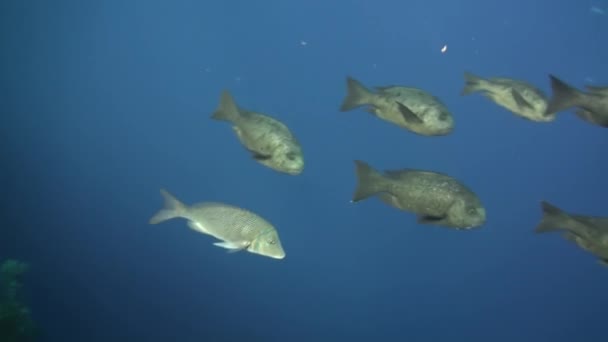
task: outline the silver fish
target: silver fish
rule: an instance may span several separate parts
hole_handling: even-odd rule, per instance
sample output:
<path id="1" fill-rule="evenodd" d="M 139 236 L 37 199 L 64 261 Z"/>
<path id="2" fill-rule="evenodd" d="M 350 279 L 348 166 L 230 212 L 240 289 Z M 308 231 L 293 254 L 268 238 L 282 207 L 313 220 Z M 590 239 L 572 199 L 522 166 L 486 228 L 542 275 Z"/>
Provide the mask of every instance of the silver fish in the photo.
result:
<path id="1" fill-rule="evenodd" d="M 347 94 L 340 108 L 342 112 L 349 111 L 357 107 L 367 105 L 370 113 L 381 119 L 418 134 L 428 136 L 435 136 L 446 135 L 452 132 L 454 125 L 453 116 L 442 102 L 436 97 L 423 90 L 417 88 L 397 86 L 375 87 L 376 93 L 372 92 L 355 79 L 347 76 Z"/>
<path id="2" fill-rule="evenodd" d="M 357 183 L 352 202 L 356 202 L 377 194 L 381 200 L 387 204 L 399 209 L 417 214 L 419 224 L 431 224 L 459 229 L 469 229 L 478 227 L 484 224 L 486 219 L 486 212 L 478 197 L 464 185 L 455 179 L 444 174 L 428 171 L 409 169 L 386 171 L 382 174 L 374 169 L 366 163 L 362 161 L 355 160 Z"/>
<path id="3" fill-rule="evenodd" d="M 277 259 L 283 259 L 285 254 L 277 232 L 273 225 L 261 217 L 245 209 L 226 204 L 214 202 L 203 202 L 188 206 L 178 200 L 166 190 L 161 189 L 161 194 L 164 199 L 164 207 L 149 220 L 149 224 L 156 224 L 174 218 L 184 218 L 191 229 L 204 234 L 210 235 L 222 241 L 213 244 L 234 252 L 244 250 L 253 253 Z"/>
<path id="4" fill-rule="evenodd" d="M 603 263 L 608 263 L 608 217 L 600 217 L 586 216 L 575 214 L 569 214 L 557 207 L 545 201 L 541 201 L 542 217 L 541 221 L 535 229 L 535 233 L 542 233 L 556 231 L 566 231 L 565 238 L 576 243 L 580 247 L 596 256 Z"/>
<path id="5" fill-rule="evenodd" d="M 229 121 L 241 144 L 251 153 L 253 158 L 258 162 L 276 171 L 292 175 L 299 175 L 304 169 L 304 159 L 301 147 L 299 143 L 288 127 L 279 121 L 267 115 L 246 110 L 238 107 L 233 98 L 228 91 L 224 91 L 221 96 L 220 104 L 217 110 L 213 113 L 212 118 L 216 120 Z"/>
<path id="6" fill-rule="evenodd" d="M 467 95 L 478 92 L 490 99 L 495 103 L 520 117 L 537 122 L 550 122 L 555 120 L 555 113 L 546 114 L 547 102 L 547 97 L 541 90 L 526 82 L 507 78 L 500 78 L 498 77 L 485 79 L 466 71 L 464 75 L 466 83 L 460 95 Z"/>

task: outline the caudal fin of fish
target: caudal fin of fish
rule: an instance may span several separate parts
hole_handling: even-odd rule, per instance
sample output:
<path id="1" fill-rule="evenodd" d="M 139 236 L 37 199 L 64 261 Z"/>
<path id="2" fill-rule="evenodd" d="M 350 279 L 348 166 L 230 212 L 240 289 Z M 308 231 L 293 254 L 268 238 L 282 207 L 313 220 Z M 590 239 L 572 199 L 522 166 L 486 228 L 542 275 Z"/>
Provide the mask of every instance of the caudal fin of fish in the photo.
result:
<path id="1" fill-rule="evenodd" d="M 357 183 L 355 191 L 351 202 L 356 202 L 369 197 L 382 191 L 382 185 L 385 181 L 384 176 L 363 161 L 355 160 Z"/>
<path id="2" fill-rule="evenodd" d="M 157 224 L 164 221 L 174 218 L 183 216 L 188 208 L 165 189 L 161 189 L 160 192 L 163 197 L 164 201 L 164 207 L 155 214 L 149 221 L 150 224 Z"/>
<path id="3" fill-rule="evenodd" d="M 211 118 L 217 120 L 232 122 L 236 122 L 240 115 L 238 107 L 232 96 L 227 90 L 222 92 L 219 105 L 215 112 L 212 114 Z"/>
<path id="4" fill-rule="evenodd" d="M 543 215 L 541 221 L 538 225 L 535 230 L 536 233 L 541 233 L 562 230 L 560 227 L 569 217 L 567 214 L 557 207 L 545 201 L 541 201 L 541 207 Z"/>
<path id="5" fill-rule="evenodd" d="M 369 104 L 369 100 L 372 94 L 369 90 L 358 81 L 348 76 L 347 79 L 347 94 L 340 108 L 342 112 L 348 111 L 360 106 L 364 105 Z"/>
<path id="6" fill-rule="evenodd" d="M 465 84 L 461 92 L 461 95 L 468 95 L 473 93 L 482 89 L 481 86 L 482 82 L 484 82 L 484 79 L 469 72 L 465 71 L 464 76 L 465 80 Z"/>
<path id="7" fill-rule="evenodd" d="M 564 82 L 553 75 L 549 75 L 551 82 L 552 96 L 547 106 L 545 113 L 546 115 L 556 113 L 579 105 L 581 101 L 581 97 L 584 95 L 580 91 Z"/>

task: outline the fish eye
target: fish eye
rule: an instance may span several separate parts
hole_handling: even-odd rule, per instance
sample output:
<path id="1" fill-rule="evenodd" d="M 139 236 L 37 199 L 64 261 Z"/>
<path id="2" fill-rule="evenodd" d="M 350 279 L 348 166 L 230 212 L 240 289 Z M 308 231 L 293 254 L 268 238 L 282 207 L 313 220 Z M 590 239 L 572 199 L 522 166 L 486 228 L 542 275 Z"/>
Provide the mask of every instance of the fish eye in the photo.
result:
<path id="1" fill-rule="evenodd" d="M 476 214 L 477 211 L 475 207 L 471 207 L 468 209 L 468 213 L 472 215 L 475 214 Z"/>
<path id="2" fill-rule="evenodd" d="M 276 244 L 276 241 L 273 239 L 269 239 L 267 242 L 272 245 Z"/>
<path id="3" fill-rule="evenodd" d="M 293 161 L 296 157 L 296 155 L 292 152 L 290 152 L 286 154 L 287 159 L 291 160 Z"/>
<path id="4" fill-rule="evenodd" d="M 444 112 L 440 112 L 439 115 L 439 120 L 444 121 L 448 119 L 448 114 Z"/>

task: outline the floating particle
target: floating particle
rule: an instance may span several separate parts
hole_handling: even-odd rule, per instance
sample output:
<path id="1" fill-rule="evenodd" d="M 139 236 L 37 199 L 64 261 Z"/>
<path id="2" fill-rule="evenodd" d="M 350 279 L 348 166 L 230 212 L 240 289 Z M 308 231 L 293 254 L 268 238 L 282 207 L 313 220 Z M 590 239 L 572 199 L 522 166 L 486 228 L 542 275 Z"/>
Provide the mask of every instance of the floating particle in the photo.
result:
<path id="1" fill-rule="evenodd" d="M 605 12 L 603 9 L 596 6 L 592 6 L 590 9 L 591 12 L 598 15 L 602 15 L 606 13 Z"/>

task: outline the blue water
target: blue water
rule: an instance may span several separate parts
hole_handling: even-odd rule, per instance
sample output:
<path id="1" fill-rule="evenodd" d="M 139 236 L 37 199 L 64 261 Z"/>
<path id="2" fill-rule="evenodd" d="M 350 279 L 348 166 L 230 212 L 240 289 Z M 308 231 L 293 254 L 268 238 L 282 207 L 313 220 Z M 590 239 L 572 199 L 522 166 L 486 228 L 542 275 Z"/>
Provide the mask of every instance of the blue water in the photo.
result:
<path id="1" fill-rule="evenodd" d="M 45 341 L 564 341 L 605 341 L 608 271 L 590 255 L 555 234 L 538 235 L 532 231 L 541 218 L 539 202 L 544 199 L 570 212 L 606 216 L 608 131 L 563 112 L 554 123 L 540 125 L 517 117 L 479 95 L 460 96 L 465 70 L 487 77 L 503 76 L 527 80 L 550 94 L 549 72 L 576 86 L 608 84 L 608 17 L 591 10 L 592 6 L 608 9 L 607 1 L 395 1 L 278 1 L 29 1 L 7 0 L 0 3 L 0 77 L 1 214 L 0 256 L 26 260 L 32 267 L 25 280 L 25 295 Z M 463 181 L 478 194 L 487 208 L 488 220 L 482 229 L 466 232 L 416 224 L 414 216 L 386 206 L 376 199 L 349 204 L 355 183 L 353 159 L 363 159 L 379 169 L 420 168 L 447 173 Z M 213 239 L 190 230 L 180 219 L 153 226 L 146 222 L 162 205 L 161 186 L 185 202 L 222 201 L 254 210 L 277 226 L 287 257 L 280 261 L 248 253 L 229 253 L 212 245 Z M 367 85 L 405 84 L 420 87 L 440 97 L 455 115 L 456 127 L 450 136 L 429 138 L 409 133 L 361 111 L 338 112 L 349 74 Z M 286 123 L 302 143 L 307 163 L 303 174 L 295 177 L 279 174 L 252 161 L 238 142 L 228 124 L 209 119 L 224 89 L 230 90 L 242 107 L 271 114 Z"/>

